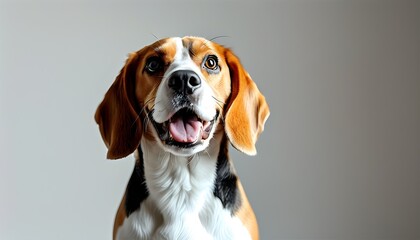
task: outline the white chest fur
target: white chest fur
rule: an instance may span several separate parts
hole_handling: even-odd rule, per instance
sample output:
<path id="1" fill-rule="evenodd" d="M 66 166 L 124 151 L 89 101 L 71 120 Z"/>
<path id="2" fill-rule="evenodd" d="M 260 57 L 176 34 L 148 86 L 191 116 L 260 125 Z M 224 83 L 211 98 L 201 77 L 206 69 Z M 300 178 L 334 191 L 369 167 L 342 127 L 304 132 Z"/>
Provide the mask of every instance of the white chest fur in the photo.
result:
<path id="1" fill-rule="evenodd" d="M 216 165 L 219 148 L 217 144 L 210 144 L 206 151 L 201 152 L 190 158 L 175 156 L 162 150 L 157 144 L 142 139 L 142 145 L 144 160 L 144 169 L 146 182 L 149 192 L 149 196 L 141 205 L 140 209 L 131 214 L 118 231 L 117 239 L 156 239 L 199 240 L 216 239 L 224 240 L 233 239 L 251 239 L 246 229 L 237 217 L 231 215 L 231 212 L 223 208 L 221 201 L 213 195 L 213 190 L 216 171 Z M 212 139 L 213 143 L 219 141 Z"/>

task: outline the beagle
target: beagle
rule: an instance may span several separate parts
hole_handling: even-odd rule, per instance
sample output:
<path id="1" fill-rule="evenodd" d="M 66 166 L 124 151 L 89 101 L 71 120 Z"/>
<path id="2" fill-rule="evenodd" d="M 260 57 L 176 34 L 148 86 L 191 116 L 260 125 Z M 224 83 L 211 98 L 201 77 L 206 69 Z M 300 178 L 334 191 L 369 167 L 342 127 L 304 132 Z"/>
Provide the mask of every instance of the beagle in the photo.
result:
<path id="1" fill-rule="evenodd" d="M 256 155 L 255 144 L 269 114 L 269 109 L 264 97 L 231 50 L 208 40 L 196 37 L 162 39 L 130 55 L 124 66 L 97 109 L 95 115 L 103 139 L 108 149 L 107 158 L 112 159 L 122 158 L 134 152 L 136 160 L 135 166 L 116 216 L 113 233 L 113 239 L 170 239 L 179 240 L 240 239 L 258 239 L 258 228 L 256 218 L 228 155 L 229 142 L 237 149 L 249 155 Z"/>

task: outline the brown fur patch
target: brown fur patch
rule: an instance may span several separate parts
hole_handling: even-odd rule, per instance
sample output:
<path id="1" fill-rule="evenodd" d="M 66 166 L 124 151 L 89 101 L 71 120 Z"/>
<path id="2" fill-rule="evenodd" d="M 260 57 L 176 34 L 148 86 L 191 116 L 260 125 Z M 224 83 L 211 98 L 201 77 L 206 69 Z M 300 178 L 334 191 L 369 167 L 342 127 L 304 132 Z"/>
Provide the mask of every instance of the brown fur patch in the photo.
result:
<path id="1" fill-rule="evenodd" d="M 125 204 L 126 200 L 126 195 L 125 193 L 119 207 L 115 218 L 113 230 L 113 239 L 115 240 L 118 229 L 122 224 L 123 226 L 124 221 L 126 218 Z"/>
<path id="2" fill-rule="evenodd" d="M 239 180 L 238 182 L 238 186 L 241 197 L 242 204 L 240 209 L 239 207 L 237 214 L 236 214 L 241 221 L 248 230 L 253 240 L 258 240 L 259 238 L 259 233 L 257 221 L 256 217 L 252 208 L 247 198 L 244 190 L 242 185 Z"/>

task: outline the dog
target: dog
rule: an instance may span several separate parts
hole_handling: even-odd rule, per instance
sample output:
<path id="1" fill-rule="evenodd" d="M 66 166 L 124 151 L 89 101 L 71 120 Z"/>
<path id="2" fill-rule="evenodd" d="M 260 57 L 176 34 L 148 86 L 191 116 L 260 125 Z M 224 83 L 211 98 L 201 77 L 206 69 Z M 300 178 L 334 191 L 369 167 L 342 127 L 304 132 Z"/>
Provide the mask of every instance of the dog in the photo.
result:
<path id="1" fill-rule="evenodd" d="M 200 37 L 174 37 L 160 40 L 129 55 L 128 59 L 96 110 L 95 119 L 99 126 L 101 135 L 108 149 L 106 158 L 119 159 L 134 153 L 136 160 L 135 166 L 115 218 L 113 233 L 113 239 L 165 239 L 196 240 L 259 239 L 259 234 L 256 218 L 233 166 L 228 154 L 229 143 L 238 150 L 249 155 L 256 155 L 255 144 L 269 115 L 269 108 L 265 99 L 234 53 L 230 49 Z"/>

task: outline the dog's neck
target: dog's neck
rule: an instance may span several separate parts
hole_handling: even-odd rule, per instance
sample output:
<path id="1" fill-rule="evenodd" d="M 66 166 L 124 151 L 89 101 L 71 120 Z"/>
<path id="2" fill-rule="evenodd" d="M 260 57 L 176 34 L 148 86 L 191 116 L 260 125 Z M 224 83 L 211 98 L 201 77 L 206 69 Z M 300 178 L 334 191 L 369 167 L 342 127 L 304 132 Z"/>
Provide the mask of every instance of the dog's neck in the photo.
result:
<path id="1" fill-rule="evenodd" d="M 215 136 L 206 151 L 199 152 L 192 156 L 187 157 L 174 155 L 168 152 L 163 151 L 159 145 L 146 139 L 142 139 L 141 146 L 143 151 L 143 155 L 145 179 L 150 196 L 153 201 L 162 214 L 165 221 L 178 221 L 181 219 L 185 221 L 192 217 L 198 219 L 200 211 L 205 203 L 205 202 L 213 193 L 214 185 L 216 177 L 216 169 L 218 156 L 220 148 L 220 143 L 222 136 Z"/>
<path id="2" fill-rule="evenodd" d="M 157 143 L 143 138 L 136 154 L 136 167 L 127 187 L 125 204 L 127 217 L 139 209 L 144 209 L 138 214 L 145 214 L 137 224 L 143 224 L 145 228 L 152 226 L 160 226 L 156 231 L 153 239 L 174 239 L 173 235 L 178 239 L 213 239 L 206 234 L 210 232 L 222 239 L 230 239 L 231 230 L 227 229 L 232 224 L 220 224 L 221 219 L 229 219 L 236 211 L 241 204 L 241 199 L 238 187 L 238 181 L 228 157 L 228 141 L 226 136 L 222 134 L 215 134 L 206 150 L 189 157 L 176 156 L 163 150 Z M 143 217 L 154 215 L 153 224 L 146 222 Z M 141 201 L 145 204 L 140 206 Z"/>

